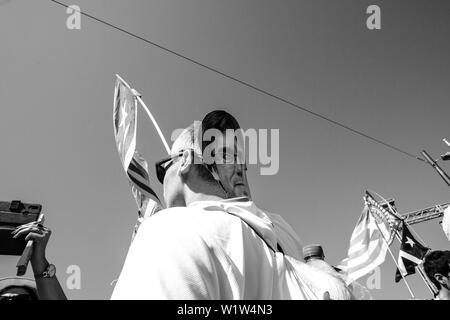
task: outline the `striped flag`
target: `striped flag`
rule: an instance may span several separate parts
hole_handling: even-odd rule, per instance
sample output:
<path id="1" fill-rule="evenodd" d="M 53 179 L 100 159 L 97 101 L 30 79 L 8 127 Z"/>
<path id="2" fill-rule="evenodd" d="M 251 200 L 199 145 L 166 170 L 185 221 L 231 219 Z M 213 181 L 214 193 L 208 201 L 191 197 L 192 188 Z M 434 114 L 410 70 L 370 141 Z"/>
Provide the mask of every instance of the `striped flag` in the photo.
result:
<path id="1" fill-rule="evenodd" d="M 397 213 L 395 208 L 389 205 L 387 210 L 381 205 L 366 191 L 365 201 L 371 209 L 371 213 L 375 216 L 377 220 L 380 220 L 389 227 L 390 231 L 391 230 L 389 238 L 387 238 L 388 245 L 390 246 L 394 239 L 396 230 L 398 231 L 402 225 L 402 221 L 400 217 Z"/>
<path id="2" fill-rule="evenodd" d="M 450 241 L 450 206 L 448 206 L 444 211 L 443 215 L 442 226 L 444 232 L 448 240 Z"/>
<path id="3" fill-rule="evenodd" d="M 385 219 L 381 218 L 383 215 L 377 207 L 371 206 L 366 196 L 365 201 L 365 206 L 357 224 L 352 234 L 347 258 L 343 260 L 338 268 L 342 269 L 347 275 L 347 284 L 365 275 L 384 262 L 386 253 L 388 248 L 388 244 L 393 237 L 393 230 Z"/>
<path id="4" fill-rule="evenodd" d="M 124 80 L 117 76 L 115 88 L 113 112 L 113 119 L 115 139 L 120 158 L 124 169 L 130 182 L 132 193 L 138 207 L 138 220 L 133 233 L 133 239 L 141 222 L 162 208 L 161 203 L 158 197 L 151 187 L 148 171 L 148 166 L 146 160 L 140 155 L 136 149 L 137 109 L 137 96 L 139 95 L 136 90 L 132 89 Z"/>

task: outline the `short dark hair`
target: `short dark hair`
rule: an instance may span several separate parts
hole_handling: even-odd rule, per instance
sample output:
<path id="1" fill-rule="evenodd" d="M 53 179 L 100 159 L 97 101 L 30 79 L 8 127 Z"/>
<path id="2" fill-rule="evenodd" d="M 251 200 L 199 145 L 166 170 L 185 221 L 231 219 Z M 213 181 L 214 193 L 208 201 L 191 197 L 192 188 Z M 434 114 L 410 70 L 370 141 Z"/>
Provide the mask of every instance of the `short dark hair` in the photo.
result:
<path id="1" fill-rule="evenodd" d="M 425 256 L 423 266 L 426 273 L 429 278 L 436 286 L 440 291 L 441 287 L 439 282 L 433 277 L 437 273 L 444 275 L 448 275 L 450 271 L 450 251 L 441 251 L 437 250 L 431 252 Z"/>
<path id="2" fill-rule="evenodd" d="M 216 129 L 225 134 L 227 129 L 231 129 L 236 130 L 241 128 L 237 120 L 229 113 L 223 110 L 215 110 L 210 112 L 206 115 L 202 121 L 202 129 L 201 134 L 203 135 L 207 130 L 212 129 Z M 202 141 L 202 154 L 205 149 L 211 141 Z"/>

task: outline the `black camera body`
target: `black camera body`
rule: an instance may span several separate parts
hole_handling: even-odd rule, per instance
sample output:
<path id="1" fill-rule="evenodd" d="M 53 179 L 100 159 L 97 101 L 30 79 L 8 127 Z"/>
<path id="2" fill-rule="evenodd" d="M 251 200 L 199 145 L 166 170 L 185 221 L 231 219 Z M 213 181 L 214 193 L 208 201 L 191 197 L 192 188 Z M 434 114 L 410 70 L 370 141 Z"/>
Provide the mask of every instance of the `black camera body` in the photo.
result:
<path id="1" fill-rule="evenodd" d="M 18 226 L 32 222 L 37 221 L 42 209 L 42 205 L 38 204 L 33 204 L 23 203 L 19 200 L 15 200 L 10 202 L 6 202 L 0 201 L 0 255 L 8 255 L 21 256 L 26 244 L 25 239 L 13 239 L 11 234 Z"/>
<path id="2" fill-rule="evenodd" d="M 448 152 L 446 153 L 442 155 L 441 154 L 441 159 L 444 161 L 450 160 L 450 152 Z"/>

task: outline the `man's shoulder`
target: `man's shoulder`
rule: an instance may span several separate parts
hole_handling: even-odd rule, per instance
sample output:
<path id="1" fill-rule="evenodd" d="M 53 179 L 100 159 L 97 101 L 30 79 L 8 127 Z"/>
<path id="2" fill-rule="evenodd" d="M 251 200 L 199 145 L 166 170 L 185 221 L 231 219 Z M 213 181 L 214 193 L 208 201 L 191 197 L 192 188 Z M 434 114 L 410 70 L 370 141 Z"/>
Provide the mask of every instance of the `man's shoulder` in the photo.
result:
<path id="1" fill-rule="evenodd" d="M 275 227 L 276 232 L 277 236 L 281 243 L 285 246 L 287 250 L 286 252 L 295 257 L 301 260 L 303 256 L 301 255 L 302 249 L 302 242 L 300 237 L 291 225 L 284 219 L 282 215 L 270 212 L 264 210 L 265 213 L 269 218 Z"/>
<path id="2" fill-rule="evenodd" d="M 158 254 L 163 254 L 163 252 L 174 252 L 181 257 L 185 257 L 189 261 L 209 261 L 213 255 L 217 255 L 224 256 L 218 252 L 226 251 L 229 245 L 229 240 L 237 238 L 235 235 L 242 235 L 242 224 L 240 219 L 222 211 L 206 211 L 202 212 L 196 209 L 188 208 L 171 208 L 159 212 L 153 216 L 145 220 L 140 227 L 133 242 L 132 247 L 132 252 L 161 252 Z"/>
<path id="3" fill-rule="evenodd" d="M 275 213 L 263 209 L 259 209 L 261 210 L 269 217 L 272 222 L 281 226 L 285 226 L 291 229 L 293 229 L 292 228 L 288 222 L 284 219 L 283 215 Z"/>
<path id="4" fill-rule="evenodd" d="M 283 227 L 283 229 L 286 229 L 291 232 L 295 232 L 288 222 L 284 219 L 282 215 L 267 211 L 268 210 L 260 209 L 261 210 L 266 214 L 273 223 L 281 227 Z"/>
<path id="5" fill-rule="evenodd" d="M 193 216 L 197 215 L 197 212 L 191 210 L 187 207 L 174 207 L 165 209 L 159 211 L 149 218 L 145 219 L 140 228 L 149 229 L 147 228 L 158 229 L 169 229 L 175 229 L 181 226 L 187 227 L 192 224 L 192 220 Z"/>
<path id="6" fill-rule="evenodd" d="M 145 220 L 139 229 L 147 230 L 148 233 L 154 232 L 161 233 L 161 232 L 168 236 L 173 236 L 199 234 L 213 233 L 227 225 L 239 222 L 239 219 L 221 210 L 204 210 L 203 208 L 196 206 L 190 207 L 177 207 L 169 208 L 159 211 L 153 216 Z"/>

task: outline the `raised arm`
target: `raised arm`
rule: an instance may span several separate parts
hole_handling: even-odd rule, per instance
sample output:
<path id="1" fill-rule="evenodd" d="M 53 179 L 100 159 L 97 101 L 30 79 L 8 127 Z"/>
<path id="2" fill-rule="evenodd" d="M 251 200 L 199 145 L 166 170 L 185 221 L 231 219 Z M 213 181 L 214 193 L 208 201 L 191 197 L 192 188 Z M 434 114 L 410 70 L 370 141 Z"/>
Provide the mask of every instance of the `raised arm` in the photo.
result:
<path id="1" fill-rule="evenodd" d="M 38 294 L 40 300 L 68 300 L 55 274 L 54 266 L 49 263 L 46 258 L 46 246 L 49 240 L 51 234 L 51 230 L 36 222 L 31 222 L 33 223 L 26 224 L 19 227 L 13 232 L 13 238 L 25 238 L 26 241 L 30 240 L 34 240 L 33 251 L 30 262 L 31 262 L 36 284 Z"/>

